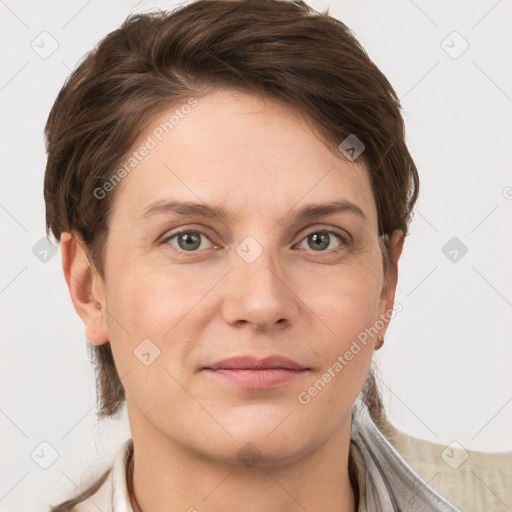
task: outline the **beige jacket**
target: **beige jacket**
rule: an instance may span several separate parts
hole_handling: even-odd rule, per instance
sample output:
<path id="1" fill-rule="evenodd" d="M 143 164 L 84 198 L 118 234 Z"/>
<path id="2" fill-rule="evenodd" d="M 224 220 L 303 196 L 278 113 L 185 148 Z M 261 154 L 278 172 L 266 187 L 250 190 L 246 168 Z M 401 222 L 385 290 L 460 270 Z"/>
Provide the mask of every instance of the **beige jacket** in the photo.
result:
<path id="1" fill-rule="evenodd" d="M 410 466 L 433 488 L 464 512 L 512 512 L 512 452 L 494 453 L 466 450 L 456 442 L 445 445 L 422 440 L 408 435 L 395 428 L 391 423 L 387 422 L 381 430 L 385 436 Z"/>

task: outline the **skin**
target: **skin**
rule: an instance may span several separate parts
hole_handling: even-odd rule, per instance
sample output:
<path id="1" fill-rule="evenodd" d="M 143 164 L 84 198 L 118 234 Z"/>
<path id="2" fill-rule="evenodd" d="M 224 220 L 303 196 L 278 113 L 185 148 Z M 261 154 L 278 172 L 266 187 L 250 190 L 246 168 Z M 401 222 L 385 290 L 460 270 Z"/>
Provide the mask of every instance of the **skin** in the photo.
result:
<path id="1" fill-rule="evenodd" d="M 74 306 L 84 323 L 87 339 L 97 346 L 110 341 L 117 369 L 126 391 L 128 416 L 134 444 L 133 482 L 136 500 L 142 511 L 224 511 L 234 507 L 250 511 L 355 511 L 355 499 L 347 471 L 352 405 L 363 386 L 377 342 L 377 335 L 305 406 L 296 397 L 314 384 L 363 331 L 392 309 L 397 279 L 396 271 L 385 281 L 377 233 L 377 214 L 368 174 L 362 164 L 333 155 L 296 110 L 277 101 L 234 91 L 218 90 L 198 99 L 198 105 L 117 185 L 115 205 L 110 219 L 105 261 L 105 282 L 88 263 L 85 247 L 78 234 L 63 233 L 61 241 L 63 267 Z M 293 359 L 309 369 L 294 380 L 270 389 L 245 389 L 212 376 L 203 367 L 229 357 L 250 354 L 260 358 L 277 354 Z M 143 220 L 143 212 L 156 201 L 170 198 L 223 206 L 233 217 L 225 220 L 161 213 Z M 294 210 L 312 202 L 322 204 L 342 198 L 360 207 L 365 218 L 347 211 L 306 221 L 297 220 Z M 236 248 L 250 235 L 264 251 L 250 264 L 237 253 Z M 147 367 L 134 354 L 141 341 L 149 338 L 161 353 Z M 183 229 L 204 234 L 191 251 L 170 236 Z M 134 148 L 139 147 L 174 110 L 176 106 L 155 117 Z M 347 241 L 329 235 L 324 246 L 318 248 L 308 235 L 337 228 Z M 255 465 L 244 464 L 237 453 L 250 442 L 259 459 Z M 397 264 L 403 245 L 403 232 L 394 231 L 391 241 L 393 259 Z M 378 335 L 385 335 L 387 322 Z"/>

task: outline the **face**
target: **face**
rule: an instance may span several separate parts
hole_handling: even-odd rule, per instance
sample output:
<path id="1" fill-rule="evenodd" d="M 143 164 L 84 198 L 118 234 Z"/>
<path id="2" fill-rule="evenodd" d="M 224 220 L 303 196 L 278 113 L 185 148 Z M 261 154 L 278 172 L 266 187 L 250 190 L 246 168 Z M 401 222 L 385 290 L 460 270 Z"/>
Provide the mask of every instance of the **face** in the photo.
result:
<path id="1" fill-rule="evenodd" d="M 103 305 L 97 320 L 86 320 L 88 340 L 98 344 L 110 340 L 117 369 L 125 387 L 131 428 L 157 432 L 173 443 L 221 461 L 236 461 L 245 443 L 253 443 L 265 461 L 290 461 L 313 451 L 350 422 L 350 410 L 366 378 L 378 335 L 368 336 L 363 344 L 361 333 L 379 323 L 392 306 L 394 289 L 385 286 L 377 232 L 377 214 L 368 174 L 363 165 L 332 154 L 295 110 L 277 101 L 221 89 L 197 100 L 197 104 L 182 110 L 172 129 L 162 130 L 178 106 L 156 115 L 133 149 L 141 157 L 117 186 L 105 255 L 105 281 L 94 280 L 94 298 Z M 269 369 L 250 369 L 252 361 L 283 357 L 297 365 L 292 369 L 281 359 L 268 360 Z M 314 208 L 337 203 L 337 209 Z M 241 361 L 221 362 L 231 358 L 247 358 Z"/>

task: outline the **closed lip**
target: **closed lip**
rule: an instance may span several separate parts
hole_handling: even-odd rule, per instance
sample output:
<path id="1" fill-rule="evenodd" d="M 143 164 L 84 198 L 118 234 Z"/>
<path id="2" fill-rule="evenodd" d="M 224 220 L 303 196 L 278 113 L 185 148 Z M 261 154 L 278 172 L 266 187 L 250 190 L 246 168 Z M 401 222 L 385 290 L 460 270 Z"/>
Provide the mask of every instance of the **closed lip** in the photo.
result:
<path id="1" fill-rule="evenodd" d="M 309 370 L 295 361 L 285 357 L 276 355 L 274 355 L 261 359 L 259 359 L 253 356 L 242 356 L 234 357 L 222 360 L 204 368 L 213 370 L 224 369 L 254 370 L 271 369 L 284 369 L 298 371 Z"/>

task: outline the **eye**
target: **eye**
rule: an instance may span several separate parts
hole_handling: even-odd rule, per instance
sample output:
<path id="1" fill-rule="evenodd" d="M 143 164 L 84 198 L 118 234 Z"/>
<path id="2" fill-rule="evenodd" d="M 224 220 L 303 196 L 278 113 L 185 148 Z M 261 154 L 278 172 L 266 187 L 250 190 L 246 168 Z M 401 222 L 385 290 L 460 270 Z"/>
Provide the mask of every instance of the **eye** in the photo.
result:
<path id="1" fill-rule="evenodd" d="M 201 240 L 201 236 L 209 240 L 207 236 L 199 231 L 194 231 L 190 230 L 188 231 L 182 231 L 174 234 L 166 238 L 163 242 L 172 245 L 177 249 L 182 251 L 191 252 L 195 251 L 198 249 L 208 249 L 203 244 Z M 176 240 L 176 244 L 170 242 Z"/>
<path id="2" fill-rule="evenodd" d="M 336 253 L 345 249 L 349 244 L 348 238 L 338 231 L 332 230 L 317 230 L 309 233 L 299 245 L 300 249 L 302 244 L 306 243 L 310 246 L 305 248 L 316 252 L 323 252 Z M 164 239 L 161 243 L 171 245 L 179 251 L 188 252 L 195 252 L 208 249 L 208 243 L 203 240 L 210 240 L 204 233 L 194 230 L 187 230 L 175 233 Z M 338 240 L 337 246 L 332 246 Z"/>
<path id="3" fill-rule="evenodd" d="M 318 230 L 310 233 L 304 238 L 302 243 L 306 242 L 314 252 L 338 252 L 344 249 L 348 242 L 344 236 L 336 231 L 332 230 Z M 333 248 L 331 244 L 334 238 L 338 240 L 338 246 Z M 333 251 L 327 251 L 324 249 L 330 249 Z"/>

